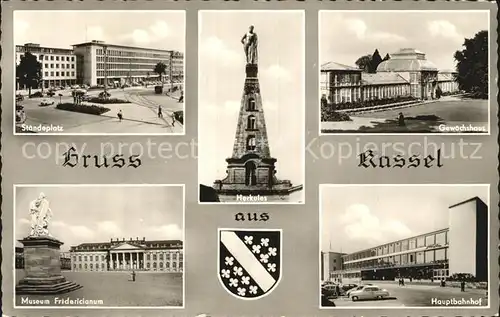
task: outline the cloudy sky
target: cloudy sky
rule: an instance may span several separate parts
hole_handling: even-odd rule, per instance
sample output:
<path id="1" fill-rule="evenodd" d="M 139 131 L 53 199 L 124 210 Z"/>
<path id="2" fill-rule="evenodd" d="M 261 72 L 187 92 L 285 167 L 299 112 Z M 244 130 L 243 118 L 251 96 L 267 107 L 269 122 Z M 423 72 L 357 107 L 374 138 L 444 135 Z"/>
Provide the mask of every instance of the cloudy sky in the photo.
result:
<path id="1" fill-rule="evenodd" d="M 488 186 L 365 186 L 361 187 L 349 186 L 347 187 L 323 187 L 321 206 L 323 212 L 322 223 L 322 250 L 329 250 L 331 240 L 331 251 L 351 253 L 392 241 L 448 227 L 448 207 L 455 204 L 477 196 L 488 205 Z"/>
<path id="2" fill-rule="evenodd" d="M 95 40 L 102 40 L 112 44 L 136 46 L 149 48 L 185 51 L 185 11 L 55 11 L 38 11 L 14 11 L 14 41 L 16 45 L 22 45 L 26 43 L 36 43 L 46 47 L 69 48 L 74 44 Z M 63 26 L 64 31 L 60 32 Z"/>
<path id="3" fill-rule="evenodd" d="M 29 209 L 31 201 L 37 199 L 42 191 L 49 201 L 53 216 L 49 230 L 52 235 L 64 243 L 62 250 L 66 251 L 72 246 L 87 242 L 109 242 L 111 238 L 140 239 L 144 237 L 148 240 L 173 239 L 182 239 L 183 221 L 183 190 L 181 186 L 163 187 L 158 186 L 138 187 L 17 187 L 16 194 L 16 227 L 15 235 L 16 241 L 29 235 L 30 225 Z"/>
<path id="4" fill-rule="evenodd" d="M 372 54 L 377 48 L 383 58 L 386 54 L 395 52 L 401 48 L 414 48 L 424 52 L 428 60 L 432 61 L 439 69 L 454 69 L 454 52 L 461 49 L 465 38 L 471 38 L 478 32 L 482 30 L 488 30 L 488 13 L 479 11 L 474 12 L 468 11 L 414 12 L 380 12 L 374 11 L 366 12 L 350 12 L 331 11 L 320 13 L 320 63 L 334 61 L 348 65 L 355 66 L 355 61 L 360 57 L 367 54 Z"/>
<path id="5" fill-rule="evenodd" d="M 295 184 L 303 184 L 304 122 L 304 53 L 305 49 L 303 12 L 245 11 L 214 12 L 204 11 L 200 14 L 199 27 L 199 144 L 199 157 L 202 166 L 199 170 L 199 179 L 201 183 L 211 186 L 214 180 L 224 178 L 227 165 L 225 159 L 231 156 L 245 77 L 245 58 L 241 38 L 247 32 L 250 25 L 254 25 L 259 39 L 259 78 L 271 155 L 277 159 L 277 172 L 278 178 L 291 180 Z"/>

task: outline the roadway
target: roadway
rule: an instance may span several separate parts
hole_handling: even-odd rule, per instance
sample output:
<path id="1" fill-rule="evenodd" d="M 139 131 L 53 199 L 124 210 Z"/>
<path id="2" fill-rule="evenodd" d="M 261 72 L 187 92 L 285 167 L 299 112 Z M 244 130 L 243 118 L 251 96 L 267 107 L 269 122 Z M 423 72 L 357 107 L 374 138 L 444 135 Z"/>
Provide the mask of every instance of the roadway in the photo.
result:
<path id="1" fill-rule="evenodd" d="M 137 87 L 109 90 L 111 97 L 127 100 L 132 103 L 99 105 L 112 109 L 101 115 L 93 115 L 56 109 L 57 102 L 74 102 L 70 90 L 57 91 L 55 96 L 51 98 L 26 98 L 17 104 L 23 105 L 27 119 L 24 124 L 34 126 L 42 125 L 47 126 L 53 125 L 63 127 L 63 133 L 122 133 L 161 134 L 184 133 L 183 125 L 179 122 L 172 120 L 172 112 L 182 110 L 184 105 L 173 98 L 165 95 L 155 95 L 153 86 L 147 88 Z M 42 99 L 53 99 L 54 105 L 40 107 L 39 105 Z M 125 119 L 120 123 L 116 115 L 121 109 Z M 92 90 L 87 93 L 96 97 L 102 90 Z M 163 111 L 163 118 L 159 118 L 157 112 L 160 105 Z M 62 93 L 62 97 L 57 96 Z"/>
<path id="2" fill-rule="evenodd" d="M 337 307 L 426 307 L 430 306 L 437 307 L 445 304 L 441 302 L 432 303 L 432 299 L 437 299 L 441 301 L 452 300 L 454 299 L 459 300 L 463 299 L 468 300 L 472 299 L 482 306 L 487 306 L 488 302 L 485 290 L 467 289 L 462 293 L 459 288 L 447 287 L 441 287 L 437 285 L 412 285 L 400 286 L 396 283 L 381 282 L 377 282 L 376 285 L 387 290 L 390 294 L 390 298 L 382 300 L 374 300 L 358 301 L 354 302 L 347 297 L 343 297 L 332 300 Z M 449 306 L 474 306 L 473 304 L 467 303 L 451 305 Z"/>

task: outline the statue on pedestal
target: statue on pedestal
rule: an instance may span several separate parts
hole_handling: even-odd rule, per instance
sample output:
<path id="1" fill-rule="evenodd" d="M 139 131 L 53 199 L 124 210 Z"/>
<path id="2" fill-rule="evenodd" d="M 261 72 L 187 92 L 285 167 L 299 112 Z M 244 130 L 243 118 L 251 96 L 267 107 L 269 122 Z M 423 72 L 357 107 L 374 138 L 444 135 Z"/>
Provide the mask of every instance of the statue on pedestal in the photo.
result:
<path id="1" fill-rule="evenodd" d="M 246 63 L 249 64 L 257 64 L 258 62 L 258 39 L 257 35 L 254 31 L 254 27 L 253 25 L 249 27 L 249 31 L 242 37 L 241 42 L 243 45 L 246 58 Z"/>
<path id="2" fill-rule="evenodd" d="M 38 199 L 32 201 L 30 205 L 31 229 L 29 237 L 52 237 L 48 230 L 48 227 L 53 214 L 49 206 L 49 202 L 44 194 L 45 193 L 40 193 Z"/>

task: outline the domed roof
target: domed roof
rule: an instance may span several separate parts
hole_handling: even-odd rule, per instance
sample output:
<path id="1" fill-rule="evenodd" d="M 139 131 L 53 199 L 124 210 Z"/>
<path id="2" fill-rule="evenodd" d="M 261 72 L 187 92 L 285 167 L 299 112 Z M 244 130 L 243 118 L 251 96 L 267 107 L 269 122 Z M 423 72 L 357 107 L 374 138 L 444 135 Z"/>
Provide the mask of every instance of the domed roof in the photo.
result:
<path id="1" fill-rule="evenodd" d="M 396 72 L 419 71 L 438 71 L 438 69 L 432 62 L 428 61 L 425 57 L 425 53 L 412 48 L 402 48 L 397 52 L 390 55 L 390 59 L 380 63 L 377 68 L 377 72 Z"/>

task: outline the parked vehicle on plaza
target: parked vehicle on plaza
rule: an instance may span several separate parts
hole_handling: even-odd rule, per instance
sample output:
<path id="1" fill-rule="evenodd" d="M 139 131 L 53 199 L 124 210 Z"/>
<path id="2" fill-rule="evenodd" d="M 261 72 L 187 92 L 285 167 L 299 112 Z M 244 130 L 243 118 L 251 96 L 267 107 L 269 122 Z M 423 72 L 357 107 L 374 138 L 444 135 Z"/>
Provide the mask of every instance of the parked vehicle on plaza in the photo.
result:
<path id="1" fill-rule="evenodd" d="M 356 284 L 343 284 L 341 287 L 341 291 L 345 293 L 352 289 L 353 289 L 359 286 Z"/>
<path id="2" fill-rule="evenodd" d="M 350 289 L 346 292 L 346 296 L 349 297 L 350 297 L 350 294 L 354 291 L 360 290 L 363 289 L 364 286 L 371 286 L 374 284 L 363 284 L 365 285 L 360 285 Z"/>
<path id="3" fill-rule="evenodd" d="M 21 101 L 25 100 L 24 99 L 24 96 L 20 94 L 17 94 L 16 97 L 16 102 Z"/>
<path id="4" fill-rule="evenodd" d="M 23 106 L 19 105 L 16 104 L 16 124 L 22 124 L 26 121 L 26 117 L 27 118 L 25 113 L 24 108 Z"/>
<path id="5" fill-rule="evenodd" d="M 47 99 L 42 99 L 41 104 L 40 102 L 39 106 L 42 106 L 40 107 L 52 105 L 54 104 L 54 100 L 46 98 Z"/>
<path id="6" fill-rule="evenodd" d="M 388 291 L 377 286 L 371 285 L 366 285 L 361 289 L 353 291 L 350 294 L 352 301 L 362 300 L 375 299 L 381 300 L 382 299 L 389 297 L 390 295 Z"/>

